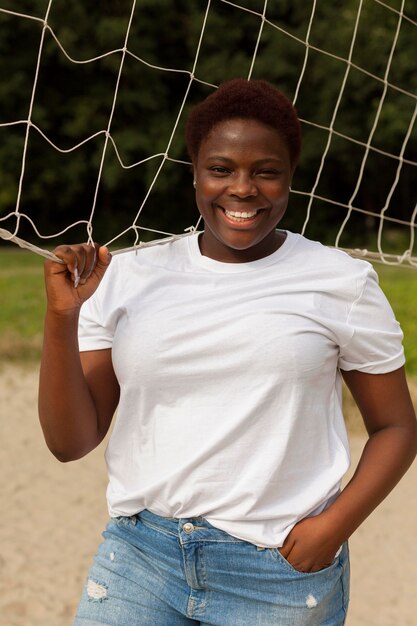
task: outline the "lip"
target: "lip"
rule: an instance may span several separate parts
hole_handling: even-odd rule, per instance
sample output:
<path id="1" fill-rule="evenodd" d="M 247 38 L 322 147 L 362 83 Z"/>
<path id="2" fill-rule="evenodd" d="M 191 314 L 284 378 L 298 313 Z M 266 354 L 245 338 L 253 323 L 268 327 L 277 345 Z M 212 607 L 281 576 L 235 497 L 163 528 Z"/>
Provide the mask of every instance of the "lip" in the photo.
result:
<path id="1" fill-rule="evenodd" d="M 251 218 L 245 218 L 244 221 L 237 221 L 233 219 L 226 215 L 225 210 L 222 206 L 218 205 L 217 207 L 218 211 L 221 215 L 221 217 L 227 224 L 236 228 L 243 229 L 251 227 L 257 223 L 262 217 L 263 209 L 257 209 L 257 213 Z M 246 209 L 239 207 L 239 209 L 236 208 L 227 210 L 232 211 L 246 212 L 244 211 L 250 212 L 256 209 L 249 208 Z"/>

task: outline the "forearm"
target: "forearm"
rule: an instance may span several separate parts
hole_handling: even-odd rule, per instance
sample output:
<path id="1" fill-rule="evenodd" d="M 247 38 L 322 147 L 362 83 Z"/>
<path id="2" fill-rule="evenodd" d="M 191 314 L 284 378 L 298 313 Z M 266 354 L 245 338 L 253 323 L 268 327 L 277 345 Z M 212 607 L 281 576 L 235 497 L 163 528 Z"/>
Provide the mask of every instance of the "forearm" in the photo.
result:
<path id="1" fill-rule="evenodd" d="M 324 514 L 337 534 L 341 543 L 348 539 L 352 534 L 385 498 L 400 480 L 415 458 L 417 445 L 416 424 L 413 422 L 408 425 L 400 426 L 392 426 L 381 429 L 371 435 L 363 451 L 360 461 L 352 478 L 338 497 Z"/>
<path id="2" fill-rule="evenodd" d="M 79 355 L 77 334 L 78 318 L 77 311 L 70 314 L 59 314 L 48 310 L 45 320 L 44 340 L 40 372 L 39 391 L 39 417 L 47 445 L 56 457 L 64 461 L 81 457 L 98 444 L 98 423 L 95 405 L 84 375 Z"/>

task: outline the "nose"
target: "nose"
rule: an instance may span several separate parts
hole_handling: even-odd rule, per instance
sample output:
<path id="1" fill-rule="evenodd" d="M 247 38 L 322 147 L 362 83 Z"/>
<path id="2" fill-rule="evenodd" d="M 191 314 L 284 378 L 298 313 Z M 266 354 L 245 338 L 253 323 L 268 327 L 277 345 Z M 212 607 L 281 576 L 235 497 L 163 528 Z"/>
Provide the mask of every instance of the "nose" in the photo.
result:
<path id="1" fill-rule="evenodd" d="M 245 198 L 251 196 L 256 196 L 258 192 L 257 188 L 252 178 L 248 173 L 243 172 L 241 173 L 235 173 L 235 174 L 229 184 L 228 191 L 230 195 L 236 196 L 240 198 Z"/>

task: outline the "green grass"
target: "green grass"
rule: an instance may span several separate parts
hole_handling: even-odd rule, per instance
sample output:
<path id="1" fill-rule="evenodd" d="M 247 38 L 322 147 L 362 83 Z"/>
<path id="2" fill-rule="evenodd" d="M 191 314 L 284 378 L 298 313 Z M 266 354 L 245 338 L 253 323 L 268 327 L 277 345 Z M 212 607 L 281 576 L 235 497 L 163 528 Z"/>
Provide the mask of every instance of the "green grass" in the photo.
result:
<path id="1" fill-rule="evenodd" d="M 0 248 L 0 360 L 32 361 L 39 359 L 44 317 L 45 301 L 43 281 L 43 259 L 35 254 L 14 247 L 10 248 Z M 380 284 L 387 296 L 403 329 L 405 336 L 404 341 L 407 359 L 407 370 L 410 375 L 417 375 L 417 269 L 395 267 L 375 264 L 376 269 L 380 277 Z"/>
<path id="2" fill-rule="evenodd" d="M 407 362 L 406 367 L 408 374 L 415 376 L 417 373 L 417 269 L 401 267 L 389 266 L 378 263 L 374 266 L 380 278 L 380 284 L 390 303 L 401 326 L 404 333 L 404 344 Z"/>
<path id="3" fill-rule="evenodd" d="M 43 259 L 35 254 L 15 248 L 0 248 L 0 361 L 33 361 L 39 359 L 43 328 L 43 319 L 45 307 L 45 302 L 43 278 Z"/>

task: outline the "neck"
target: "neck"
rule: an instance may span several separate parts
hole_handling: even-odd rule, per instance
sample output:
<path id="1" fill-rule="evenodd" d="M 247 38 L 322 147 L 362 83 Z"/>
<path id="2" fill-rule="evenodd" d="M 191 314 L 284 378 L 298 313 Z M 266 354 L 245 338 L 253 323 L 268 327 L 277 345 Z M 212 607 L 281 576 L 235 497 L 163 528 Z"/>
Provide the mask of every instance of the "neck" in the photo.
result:
<path id="1" fill-rule="evenodd" d="M 286 233 L 283 231 L 274 230 L 265 238 L 260 242 L 246 249 L 237 249 L 226 246 L 213 235 L 207 228 L 199 237 L 199 243 L 200 251 L 202 255 L 217 261 L 227 263 L 246 263 L 258 260 L 272 254 L 281 247 L 286 238 Z"/>

